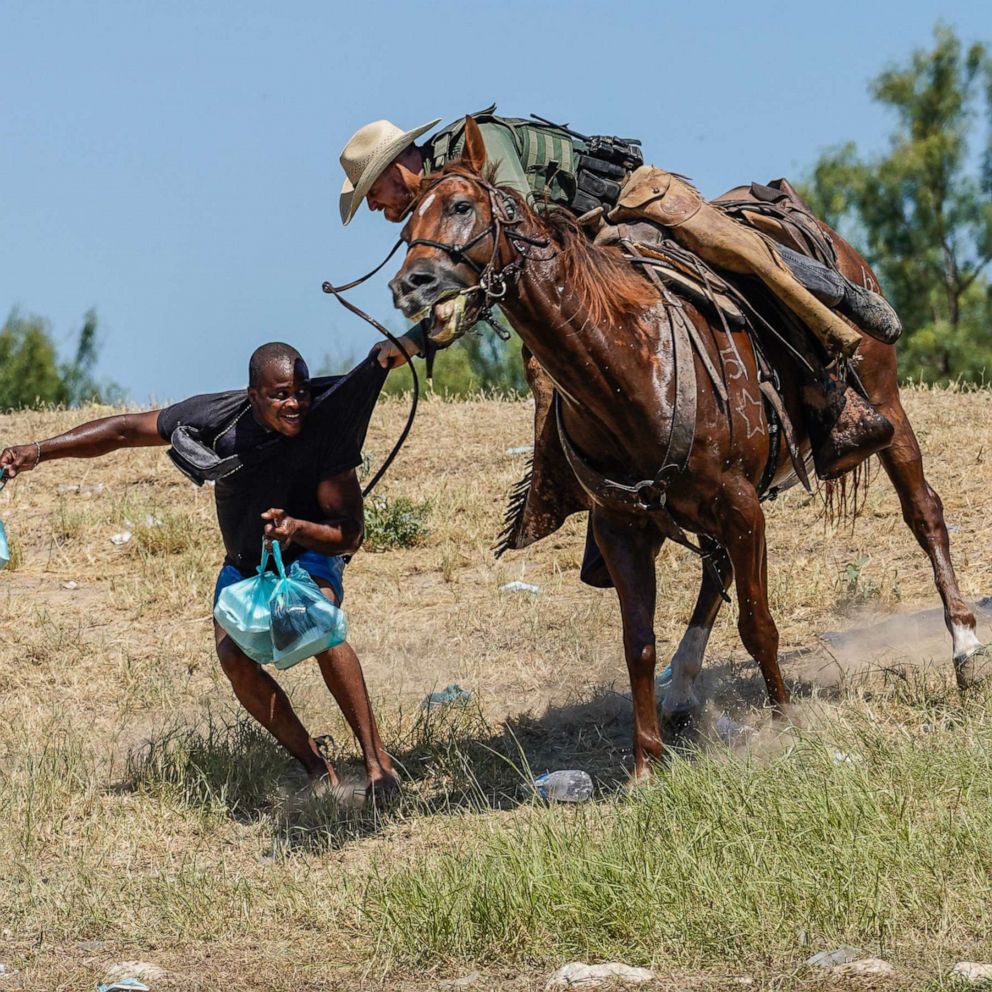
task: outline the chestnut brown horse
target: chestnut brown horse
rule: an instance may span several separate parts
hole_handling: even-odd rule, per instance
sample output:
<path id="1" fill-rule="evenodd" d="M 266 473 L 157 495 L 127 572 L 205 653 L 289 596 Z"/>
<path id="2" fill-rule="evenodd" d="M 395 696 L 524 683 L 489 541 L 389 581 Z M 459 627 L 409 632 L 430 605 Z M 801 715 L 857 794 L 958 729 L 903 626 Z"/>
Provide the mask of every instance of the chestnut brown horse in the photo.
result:
<path id="1" fill-rule="evenodd" d="M 485 178 L 485 150 L 477 126 L 468 118 L 464 157 L 424 179 L 404 232 L 408 254 L 391 284 L 395 304 L 410 318 L 432 314 L 430 336 L 440 345 L 463 333 L 494 299 L 550 378 L 560 399 L 557 411 L 563 433 L 583 460 L 613 480 L 651 480 L 665 460 L 677 413 L 676 339 L 669 324 L 671 310 L 653 287 L 614 249 L 594 246 L 573 223 L 537 215 L 509 191 L 495 189 Z M 663 753 L 655 696 L 655 559 L 673 524 L 697 535 L 716 566 L 705 571 L 690 624 L 672 660 L 673 682 L 664 702 L 665 718 L 682 718 L 698 706 L 693 690 L 713 622 L 733 578 L 739 605 L 739 632 L 744 646 L 760 667 L 771 703 L 778 711 L 790 698 L 778 664 L 778 632 L 768 604 L 765 522 L 758 491 L 771 451 L 767 417 L 758 386 L 757 358 L 748 333 L 712 323 L 686 300 L 681 303 L 710 359 L 707 364 L 695 349 L 691 358 L 695 393 L 695 427 L 684 468 L 667 482 L 666 519 L 644 507 L 590 496 L 592 529 L 620 599 L 625 654 L 633 697 L 635 776 Z M 870 399 L 895 427 L 894 442 L 879 456 L 901 500 L 904 519 L 931 560 L 952 641 L 958 685 L 972 685 L 989 656 L 975 635 L 975 618 L 957 587 L 940 499 L 924 478 L 919 446 L 899 399 L 894 348 L 864 337 L 860 374 Z M 799 403 L 799 376 L 791 355 L 768 341 L 762 345 L 781 378 L 782 395 L 805 454 L 808 450 Z M 859 282 L 870 272 L 866 262 L 840 237 L 825 228 L 836 248 L 842 273 Z M 791 474 L 789 455 L 781 452 L 775 478 Z M 708 373 L 722 369 L 725 401 Z"/>

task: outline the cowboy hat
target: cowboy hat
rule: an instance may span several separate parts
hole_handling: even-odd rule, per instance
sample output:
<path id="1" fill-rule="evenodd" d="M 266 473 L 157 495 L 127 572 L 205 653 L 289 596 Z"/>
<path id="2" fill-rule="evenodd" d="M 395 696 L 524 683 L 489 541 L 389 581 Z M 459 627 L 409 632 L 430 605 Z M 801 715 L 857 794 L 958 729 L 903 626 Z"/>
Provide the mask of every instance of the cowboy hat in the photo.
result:
<path id="1" fill-rule="evenodd" d="M 340 196 L 340 210 L 343 223 L 348 225 L 372 185 L 398 155 L 421 135 L 441 122 L 439 118 L 417 128 L 405 132 L 387 120 L 378 120 L 362 127 L 351 137 L 341 154 L 340 161 L 346 175 Z"/>

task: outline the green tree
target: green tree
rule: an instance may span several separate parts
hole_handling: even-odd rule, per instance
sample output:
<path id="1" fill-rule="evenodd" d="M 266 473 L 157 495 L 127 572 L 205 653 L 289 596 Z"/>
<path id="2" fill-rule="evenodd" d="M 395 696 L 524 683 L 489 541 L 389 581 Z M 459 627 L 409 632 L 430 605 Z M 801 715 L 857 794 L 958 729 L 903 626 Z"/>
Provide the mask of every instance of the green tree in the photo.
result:
<path id="1" fill-rule="evenodd" d="M 902 375 L 934 381 L 986 379 L 992 372 L 992 293 L 987 270 L 992 258 L 992 62 L 985 44 L 964 45 L 951 28 L 936 26 L 932 48 L 915 50 L 906 63 L 887 69 L 869 84 L 872 97 L 895 113 L 896 123 L 886 153 L 864 158 L 852 142 L 828 151 L 817 161 L 803 188 L 813 209 L 865 253 L 904 322 L 904 337 L 898 348 Z"/>
<path id="2" fill-rule="evenodd" d="M 432 391 L 443 397 L 462 398 L 483 393 L 494 393 L 510 396 L 525 395 L 528 391 L 521 354 L 521 342 L 498 312 L 497 321 L 508 338 L 502 340 L 487 324 L 480 324 L 451 346 L 435 352 Z M 383 391 L 386 395 L 398 395 L 408 392 L 411 387 L 410 373 L 401 368 L 390 374 Z M 355 365 L 358 360 L 352 355 L 336 359 L 327 354 L 315 374 L 330 374 Z M 417 370 L 423 388 L 425 376 L 424 364 L 418 361 Z M 405 331 L 388 322 L 387 328 L 398 337 Z"/>
<path id="3" fill-rule="evenodd" d="M 58 366 L 56 352 L 45 322 L 39 317 L 22 318 L 15 310 L 8 317 L 0 333 L 0 409 L 16 409 L 62 402 L 62 381 Z"/>
<path id="4" fill-rule="evenodd" d="M 506 339 L 499 337 L 487 324 L 479 324 L 454 345 L 437 353 L 435 358 L 433 388 L 440 395 L 461 398 L 482 393 L 494 393 L 511 396 L 523 395 L 527 390 L 519 339 L 514 333 Z M 394 388 L 409 389 L 409 380 L 397 376 L 390 378 Z M 497 321 L 506 332 L 511 332 L 501 315 Z"/>
<path id="5" fill-rule="evenodd" d="M 38 316 L 22 317 L 15 309 L 9 315 L 0 332 L 0 409 L 9 410 L 45 405 L 77 406 L 89 402 L 116 402 L 123 398 L 122 390 L 114 384 L 100 385 L 94 376 L 99 350 L 97 317 L 94 310 L 87 311 L 74 354 L 70 361 L 60 363 L 47 321 Z"/>

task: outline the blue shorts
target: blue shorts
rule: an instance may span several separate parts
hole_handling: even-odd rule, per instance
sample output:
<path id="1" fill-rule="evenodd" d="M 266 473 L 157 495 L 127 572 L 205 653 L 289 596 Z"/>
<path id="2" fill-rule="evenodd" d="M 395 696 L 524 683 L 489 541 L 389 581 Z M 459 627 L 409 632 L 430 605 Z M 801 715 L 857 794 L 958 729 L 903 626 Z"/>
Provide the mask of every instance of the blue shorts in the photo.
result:
<path id="1" fill-rule="evenodd" d="M 326 580 L 336 598 L 338 607 L 343 603 L 343 575 L 345 560 L 340 556 L 328 556 L 307 549 L 295 561 L 313 578 Z M 216 583 L 213 602 L 215 607 L 221 592 L 226 587 L 250 577 L 254 572 L 244 573 L 234 565 L 225 564 L 220 571 Z"/>

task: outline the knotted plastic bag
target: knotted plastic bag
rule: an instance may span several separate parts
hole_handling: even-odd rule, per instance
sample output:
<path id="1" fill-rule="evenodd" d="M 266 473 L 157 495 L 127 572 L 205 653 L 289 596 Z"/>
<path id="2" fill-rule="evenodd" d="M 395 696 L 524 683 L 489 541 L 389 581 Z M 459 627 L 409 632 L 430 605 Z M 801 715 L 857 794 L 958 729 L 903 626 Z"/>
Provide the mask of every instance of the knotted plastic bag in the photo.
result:
<path id="1" fill-rule="evenodd" d="M 278 580 L 276 573 L 267 570 L 270 553 L 263 545 L 261 560 L 255 575 L 226 587 L 221 592 L 214 610 L 214 616 L 217 622 L 249 658 L 260 664 L 271 664 L 273 660 L 273 647 L 270 629 L 270 600 Z"/>
<path id="2" fill-rule="evenodd" d="M 327 599 L 308 573 L 295 562 L 287 573 L 283 565 L 279 546 L 276 541 L 273 545 L 273 556 L 280 576 L 270 598 L 272 655 L 277 669 L 284 670 L 312 656 L 343 643 L 347 635 L 347 622 L 344 612 Z"/>

